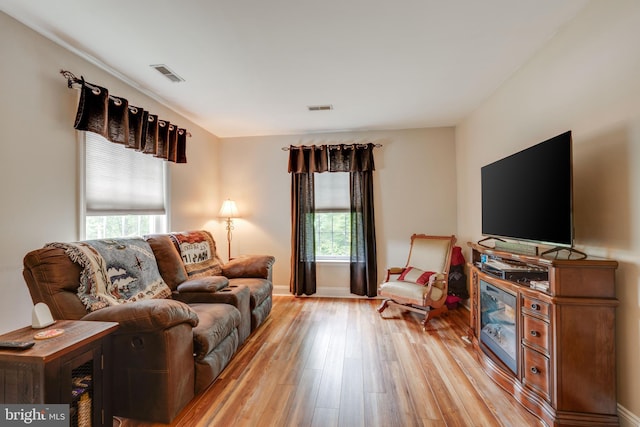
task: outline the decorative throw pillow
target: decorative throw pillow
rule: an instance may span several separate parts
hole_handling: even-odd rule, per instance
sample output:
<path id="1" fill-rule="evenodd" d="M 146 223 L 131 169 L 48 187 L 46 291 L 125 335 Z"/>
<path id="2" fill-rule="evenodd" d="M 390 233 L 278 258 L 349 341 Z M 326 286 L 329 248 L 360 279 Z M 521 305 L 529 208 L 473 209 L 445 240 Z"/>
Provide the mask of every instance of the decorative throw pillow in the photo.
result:
<path id="1" fill-rule="evenodd" d="M 414 267 L 407 267 L 401 274 L 398 279 L 398 281 L 403 281 L 415 283 L 422 285 L 427 285 L 431 276 L 434 275 L 434 272 L 430 272 L 424 271 Z"/>
<path id="2" fill-rule="evenodd" d="M 180 254 L 187 273 L 190 278 L 217 275 L 222 275 L 222 262 L 217 253 L 214 239 L 210 233 L 206 231 L 189 231 L 185 232 L 172 233 L 171 237 Z"/>

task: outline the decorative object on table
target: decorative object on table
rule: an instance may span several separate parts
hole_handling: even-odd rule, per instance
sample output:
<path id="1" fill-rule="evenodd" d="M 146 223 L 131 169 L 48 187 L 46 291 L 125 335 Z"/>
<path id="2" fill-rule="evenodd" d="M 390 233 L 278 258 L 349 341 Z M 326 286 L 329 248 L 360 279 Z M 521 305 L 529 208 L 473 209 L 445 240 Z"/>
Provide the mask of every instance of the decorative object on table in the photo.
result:
<path id="1" fill-rule="evenodd" d="M 49 308 L 45 303 L 40 302 L 35 305 L 32 311 L 32 328 L 37 329 L 43 328 L 51 325 L 55 323 Z"/>
<path id="2" fill-rule="evenodd" d="M 63 334 L 65 330 L 61 329 L 49 329 L 51 330 L 41 331 L 34 335 L 34 339 L 38 340 L 42 340 L 56 337 Z"/>
<path id="3" fill-rule="evenodd" d="M 228 199 L 224 201 L 222 206 L 219 212 L 219 217 L 225 218 L 227 234 L 228 252 L 228 260 L 231 260 L 231 250 L 232 230 L 234 229 L 233 222 L 233 218 L 237 218 L 239 214 L 235 201 Z"/>

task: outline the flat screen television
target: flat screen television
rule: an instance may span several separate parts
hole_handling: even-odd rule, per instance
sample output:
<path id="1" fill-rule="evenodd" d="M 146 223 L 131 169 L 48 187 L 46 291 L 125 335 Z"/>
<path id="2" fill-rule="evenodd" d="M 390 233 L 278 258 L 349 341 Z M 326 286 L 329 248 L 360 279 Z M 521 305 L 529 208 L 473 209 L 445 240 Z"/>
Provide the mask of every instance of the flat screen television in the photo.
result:
<path id="1" fill-rule="evenodd" d="M 481 168 L 482 210 L 482 235 L 489 237 L 504 238 L 569 248 L 573 246 L 572 155 L 572 141 L 571 130 L 487 165 Z"/>

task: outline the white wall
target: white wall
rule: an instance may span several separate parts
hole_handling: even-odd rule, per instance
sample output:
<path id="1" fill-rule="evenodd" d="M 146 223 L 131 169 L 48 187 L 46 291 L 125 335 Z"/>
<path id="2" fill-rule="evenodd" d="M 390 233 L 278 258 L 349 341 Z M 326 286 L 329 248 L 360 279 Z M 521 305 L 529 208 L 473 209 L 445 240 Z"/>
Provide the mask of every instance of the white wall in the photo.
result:
<path id="1" fill-rule="evenodd" d="M 275 256 L 274 283 L 278 290 L 288 292 L 290 276 L 290 239 L 291 233 L 290 210 L 290 177 L 287 171 L 288 153 L 280 148 L 292 145 L 300 145 L 374 142 L 383 146 L 375 149 L 374 195 L 379 278 L 383 275 L 387 266 L 404 266 L 408 255 L 409 238 L 412 233 L 456 234 L 456 188 L 454 132 L 452 128 L 429 129 L 256 137 L 222 139 L 220 149 L 223 196 L 235 199 L 244 218 L 236 221 L 232 250 L 233 254 L 252 252 L 268 253 Z M 320 265 L 317 276 L 319 295 L 347 296 L 349 284 L 348 267 L 344 265 Z"/>
<path id="2" fill-rule="evenodd" d="M 3 296 L 0 300 L 0 333 L 30 324 L 32 303 L 22 276 L 22 259 L 27 252 L 52 241 L 72 241 L 78 239 L 78 145 L 73 127 L 79 91 L 68 88 L 59 71 L 65 68 L 78 76 L 84 75 L 87 80 L 106 87 L 113 93 L 126 98 L 133 104 L 150 110 L 162 117 L 189 129 L 193 136 L 187 140 L 187 165 L 170 165 L 173 229 L 208 228 L 219 234 L 219 223 L 210 219 L 216 217 L 220 201 L 218 171 L 213 165 L 217 162 L 217 139 L 194 124 L 86 61 L 39 35 L 0 11 L 0 116 L 2 164 L 0 170 L 0 282 Z"/>
<path id="3" fill-rule="evenodd" d="M 480 208 L 480 167 L 488 163 L 567 130 L 573 130 L 574 168 L 574 209 L 577 246 L 591 255 L 610 257 L 620 262 L 616 277 L 616 292 L 620 303 L 617 313 L 616 336 L 618 375 L 617 385 L 618 401 L 624 411 L 640 414 L 640 297 L 640 51 L 640 2 L 633 0 L 592 1 L 584 11 L 456 129 L 458 185 L 458 231 L 462 239 L 474 241 L 481 237 Z M 542 201 L 535 201 L 531 204 L 541 209 L 553 209 Z"/>

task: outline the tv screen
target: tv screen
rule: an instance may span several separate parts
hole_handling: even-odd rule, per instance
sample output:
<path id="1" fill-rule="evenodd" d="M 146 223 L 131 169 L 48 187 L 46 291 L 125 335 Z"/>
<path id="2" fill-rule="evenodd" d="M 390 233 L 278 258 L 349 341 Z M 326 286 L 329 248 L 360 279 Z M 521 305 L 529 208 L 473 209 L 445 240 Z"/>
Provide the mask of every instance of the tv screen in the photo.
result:
<path id="1" fill-rule="evenodd" d="M 501 237 L 565 247 L 573 247 L 572 191 L 572 145 L 571 130 L 562 134 L 490 164 L 481 168 L 482 209 L 482 234 L 491 237 Z"/>

